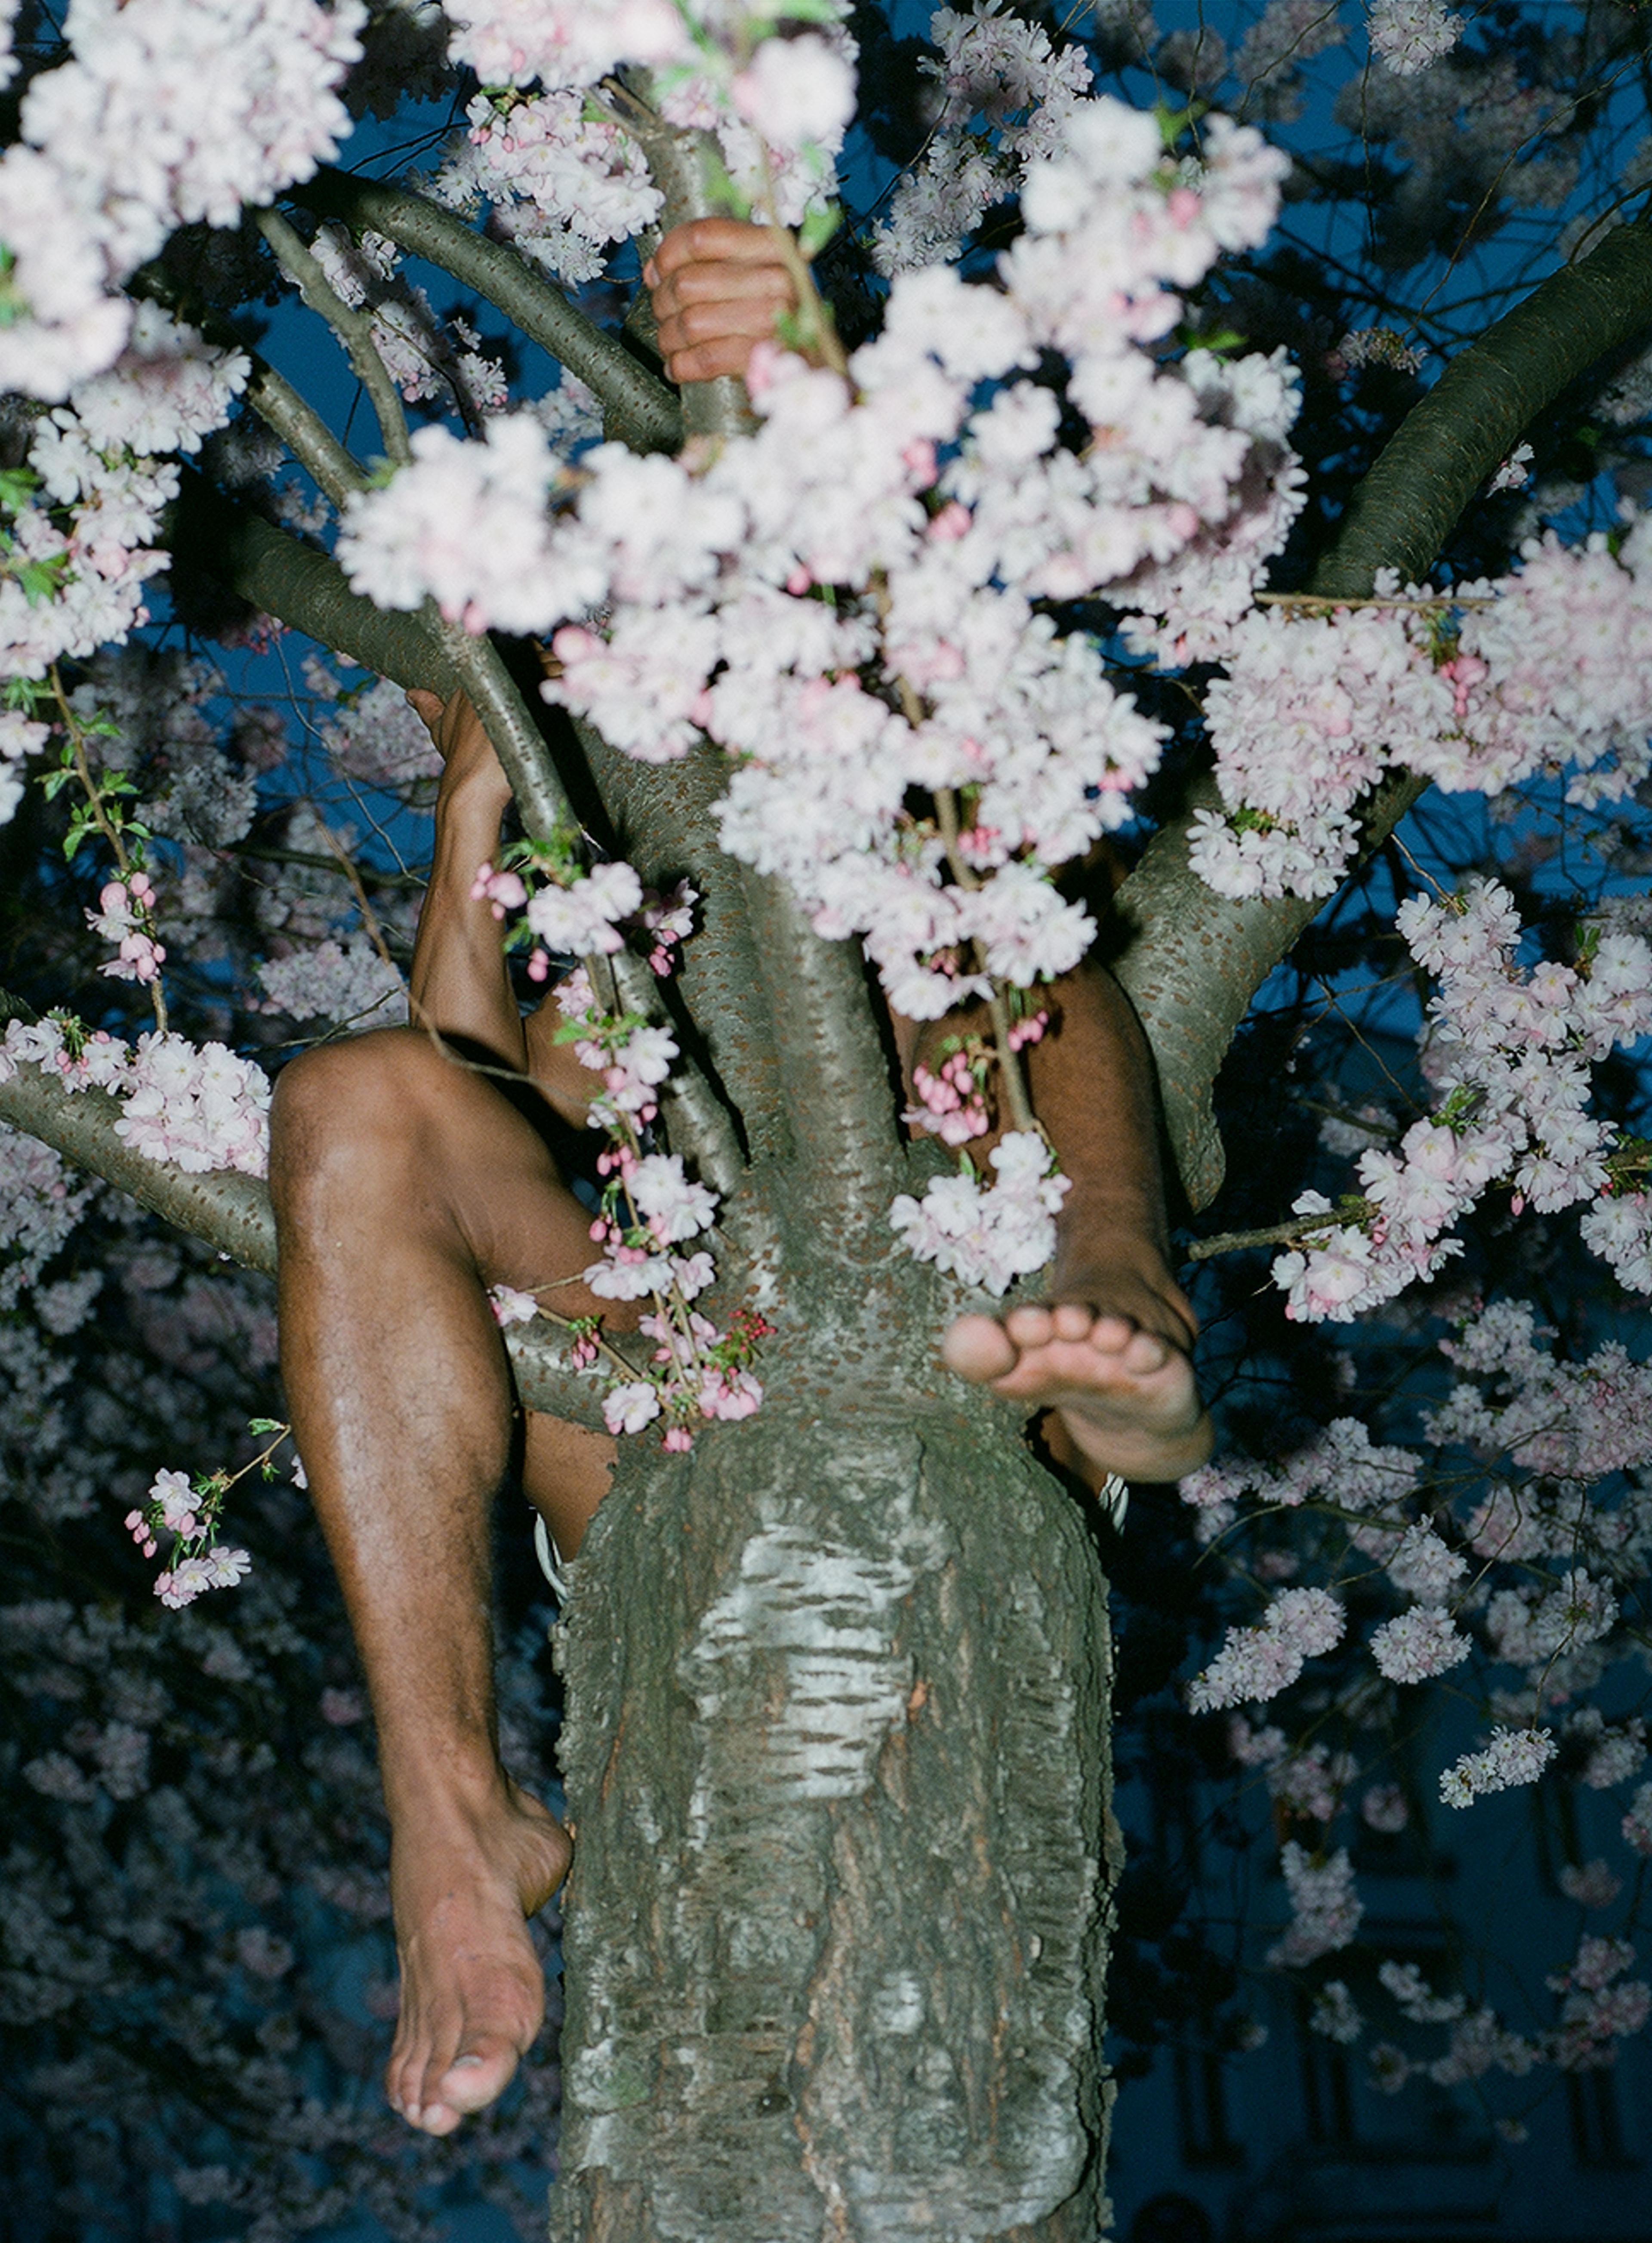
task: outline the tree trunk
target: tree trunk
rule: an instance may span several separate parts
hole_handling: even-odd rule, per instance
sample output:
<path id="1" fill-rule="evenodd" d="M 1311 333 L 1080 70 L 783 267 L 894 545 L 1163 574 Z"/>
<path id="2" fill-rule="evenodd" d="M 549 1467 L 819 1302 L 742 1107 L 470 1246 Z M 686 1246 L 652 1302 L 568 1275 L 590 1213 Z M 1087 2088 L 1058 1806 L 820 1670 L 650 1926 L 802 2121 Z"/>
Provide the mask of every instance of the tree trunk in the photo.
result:
<path id="1" fill-rule="evenodd" d="M 550 2223 L 554 2243 L 896 2243 L 920 2238 L 1091 2243 L 1103 2233 L 1106 2091 L 1098 2050 L 1111 1877 L 1105 1586 L 1084 1513 L 1030 1456 L 1011 1412 L 949 1377 L 933 1360 L 941 1288 L 909 1263 L 827 1300 L 799 1301 L 763 1371 L 769 1399 L 755 1420 L 703 1433 L 687 1458 L 629 1452 L 587 1539 L 560 1640 L 571 1710 L 561 1753 L 577 1854 L 565 1910 L 564 2137 Z"/>

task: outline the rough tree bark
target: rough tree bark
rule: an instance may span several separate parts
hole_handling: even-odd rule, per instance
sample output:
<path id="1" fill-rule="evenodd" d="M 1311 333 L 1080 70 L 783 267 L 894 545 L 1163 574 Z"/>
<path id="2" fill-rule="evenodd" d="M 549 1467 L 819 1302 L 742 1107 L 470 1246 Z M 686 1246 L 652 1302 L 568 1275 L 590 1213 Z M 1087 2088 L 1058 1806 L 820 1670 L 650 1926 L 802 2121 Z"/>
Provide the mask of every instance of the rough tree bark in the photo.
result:
<path id="1" fill-rule="evenodd" d="M 691 946 L 682 991 L 708 1098 L 740 1135 L 697 1122 L 732 1185 L 722 1227 L 725 1306 L 749 1297 L 777 1324 L 761 1368 L 769 1399 L 750 1424 L 708 1428 L 686 1459 L 631 1442 L 579 1561 L 559 1641 L 570 1699 L 563 1754 L 577 1860 L 566 1902 L 565 2128 L 551 2226 L 555 2243 L 1091 2242 L 1104 2232 L 1107 2085 L 1099 2051 L 1110 1889 L 1119 1860 L 1109 1806 L 1106 1589 L 1085 1517 L 1028 1454 L 1017 1414 L 941 1371 L 935 1340 L 962 1297 L 895 1250 L 884 1209 L 935 1157 L 900 1142 L 897 1088 L 853 950 L 818 941 L 776 889 L 704 852 L 714 759 L 640 774 L 588 738 L 588 771 L 617 836 L 651 878 L 691 868 L 708 890 L 708 930 Z M 1461 360 L 1384 455 L 1317 583 L 1352 596 L 1382 561 L 1419 574 L 1477 486 L 1561 383 L 1652 320 L 1652 255 L 1635 228 L 1553 282 Z M 1209 1089 L 1249 997 L 1313 916 L 1313 906 L 1225 904 L 1186 872 L 1184 819 L 1165 829 L 1120 896 L 1130 939 L 1118 968 L 1152 1037 L 1188 1196 L 1203 1204 L 1220 1175 Z M 450 684 L 455 647 L 417 618 L 384 616 L 349 594 L 332 562 L 194 486 L 185 526 L 245 598 L 406 684 Z M 244 1179 L 145 1179 L 113 1135 L 114 1103 L 23 1070 L 0 1089 L 0 1114 L 256 1267 L 272 1257 L 266 1204 Z M 472 253 L 434 234 L 412 197 L 366 205 L 359 188 L 325 179 L 306 198 L 460 268 Z M 589 1393 L 555 1363 L 555 1342 L 511 1336 L 524 1399 L 591 1421 Z M 700 193 L 693 149 L 678 138 L 661 162 L 677 219 Z M 562 784 L 512 717 L 510 750 L 542 805 Z M 614 403 L 660 441 L 658 399 L 633 383 Z M 715 428 L 739 403 L 687 398 L 688 426 Z M 1601 317 L 1547 316 L 1580 281 Z M 1402 812 L 1406 788 L 1373 804 L 1373 836 Z M 1488 408 L 1484 382 L 1507 381 L 1519 409 Z"/>

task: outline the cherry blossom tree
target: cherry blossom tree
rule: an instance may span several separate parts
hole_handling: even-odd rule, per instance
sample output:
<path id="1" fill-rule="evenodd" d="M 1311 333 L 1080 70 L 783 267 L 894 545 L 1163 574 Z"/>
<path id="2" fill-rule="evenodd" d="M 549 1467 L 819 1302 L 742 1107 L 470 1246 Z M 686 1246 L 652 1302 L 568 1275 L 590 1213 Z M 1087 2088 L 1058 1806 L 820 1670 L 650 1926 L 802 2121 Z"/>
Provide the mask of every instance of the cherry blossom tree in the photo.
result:
<path id="1" fill-rule="evenodd" d="M 171 1711 L 151 1666 L 168 1628 L 211 1678 L 265 1695 L 324 1690 L 343 1736 L 359 1718 L 336 1642 L 298 1628 L 294 1499 L 274 1406 L 246 1374 L 267 1372 L 269 1071 L 292 1044 L 393 1016 L 401 997 L 436 765 L 400 689 L 463 686 L 513 782 L 522 839 L 477 872 L 527 988 L 554 985 L 583 1062 L 599 1077 L 591 1283 L 648 1301 L 646 1349 L 498 1300 L 518 1385 L 529 1405 L 629 1437 L 558 1629 L 579 1867 L 568 1921 L 556 2233 L 1087 2237 L 1100 2231 L 1108 2091 L 1099 2053 L 1118 1826 L 1110 1806 L 1107 1529 L 1028 1448 L 1020 1412 L 951 1377 L 938 1335 L 1014 1286 L 1035 1298 L 1065 1185 L 1031 1106 L 1023 1054 L 1047 1025 L 1040 992 L 1099 941 L 1152 1041 L 1231 1446 L 1150 1511 L 1198 1543 L 1215 1638 L 1185 1684 L 1282 1832 L 1291 1909 L 1257 1964 L 1301 1977 L 1331 2038 L 1353 2045 L 1368 2018 L 1329 1960 L 1359 1933 L 1361 1903 L 1337 1816 L 1380 1830 L 1421 1811 L 1400 1709 L 1439 1680 L 1448 1716 L 1430 1811 L 1561 1782 L 1621 1793 L 1611 1842 L 1652 1851 L 1628 1666 L 1647 1512 L 1647 1372 L 1568 1295 L 1581 1267 L 1595 1301 L 1652 1291 L 1652 1194 L 1624 1057 L 1652 1029 L 1652 953 L 1635 895 L 1652 766 L 1643 31 L 1635 10 L 1474 25 L 1434 2 L 1278 0 L 1219 33 L 1106 0 L 1084 26 L 978 0 L 919 56 L 871 10 L 218 0 L 21 12 L 0 158 L 0 717 L 8 983 L 0 1053 L 7 1439 L 30 1464 L 37 1593 L 9 1607 L 30 1703 L 79 1708 L 16 1761 L 67 1856 L 124 1844 L 145 1896 L 140 1923 L 71 1930 L 40 1895 L 46 1855 L 25 1848 L 9 1925 L 20 2022 L 72 2016 L 89 1972 L 142 2012 L 132 1955 L 170 1953 L 227 1884 L 205 2071 L 259 2055 L 241 2138 L 160 2177 L 189 2203 L 319 2225 L 350 2200 L 344 2180 L 306 2196 L 299 2148 L 354 2174 L 383 2121 L 312 2109 L 293 2057 L 322 2008 L 280 1995 L 307 1933 L 266 1913 L 299 1862 L 343 1951 L 376 1895 L 343 1869 L 366 1762 L 295 1742 L 288 1761 L 353 1802 L 327 1817 L 292 1797 L 258 1826 L 262 1851 L 215 1812 L 204 1781 L 259 1781 L 270 1748 L 201 1706 Z M 1605 2062 L 1646 2019 L 1629 1922 L 1555 1957 L 1553 2016 L 1516 2021 L 1387 1962 L 1384 2078 L 1495 2084 Z M 715 210 L 786 227 L 799 307 L 755 362 L 678 394 L 656 371 L 636 250 Z M 870 980 L 903 1014 L 937 1020 L 966 1000 L 991 1026 L 919 1080 L 903 1115 Z M 61 1536 L 146 1566 L 160 1606 L 149 1622 L 47 1591 Z M 1580 1910 L 1611 1910 L 1627 1863 L 1570 1865 Z M 536 2105 L 494 2122 L 493 2162 L 520 2154 Z M 991 1111 L 1010 1123 L 987 1174 L 968 1157 Z M 380 2194 L 408 2222 L 425 2166 Z"/>

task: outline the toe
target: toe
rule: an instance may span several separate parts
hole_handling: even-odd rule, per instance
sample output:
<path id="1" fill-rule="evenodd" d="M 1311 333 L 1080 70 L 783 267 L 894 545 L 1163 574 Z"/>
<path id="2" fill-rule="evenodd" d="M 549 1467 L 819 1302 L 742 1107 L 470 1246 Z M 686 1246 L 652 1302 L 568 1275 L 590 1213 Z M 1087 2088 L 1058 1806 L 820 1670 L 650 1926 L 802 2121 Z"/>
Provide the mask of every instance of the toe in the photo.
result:
<path id="1" fill-rule="evenodd" d="M 1011 1310 L 1003 1320 L 1003 1329 L 1015 1347 L 1021 1350 L 1040 1347 L 1048 1344 L 1057 1330 L 1055 1317 L 1050 1310 L 1039 1304 L 1025 1304 Z"/>
<path id="2" fill-rule="evenodd" d="M 1118 1359 L 1122 1368 L 1132 1375 L 1148 1376 L 1162 1369 L 1169 1359 L 1170 1351 L 1165 1342 L 1152 1333 L 1138 1330 L 1132 1333 L 1118 1352 Z"/>
<path id="3" fill-rule="evenodd" d="M 1111 1312 L 1100 1312 L 1093 1317 L 1085 1336 L 1091 1351 L 1109 1356 L 1121 1356 L 1134 1340 L 1144 1336 L 1140 1328 L 1129 1317 Z"/>
<path id="4" fill-rule="evenodd" d="M 1052 1336 L 1063 1341 L 1081 1341 L 1090 1337 L 1096 1324 L 1102 1321 L 1089 1304 L 1075 1301 L 1064 1301 L 1056 1304 L 1049 1313 Z"/>
<path id="5" fill-rule="evenodd" d="M 462 2120 L 462 2112 L 438 2100 L 433 2100 L 428 2104 L 406 2109 L 403 2113 L 407 2121 L 420 2130 L 434 2137 L 443 2137 L 454 2132 Z"/>
<path id="6" fill-rule="evenodd" d="M 983 1315 L 969 1315 L 959 1318 L 949 1330 L 943 1343 L 943 1358 L 949 1368 L 960 1376 L 978 1383 L 1003 1376 L 1014 1367 L 1017 1351 L 997 1320 Z"/>
<path id="7" fill-rule="evenodd" d="M 384 2085 L 387 2102 L 399 2114 L 410 2119 L 419 2106 L 424 2075 L 428 2065 L 428 2051 L 413 2044 L 406 2017 L 400 2023 L 386 2071 Z"/>
<path id="8" fill-rule="evenodd" d="M 517 2067 L 520 2052 L 514 2044 L 500 2035 L 476 2036 L 437 2081 L 437 2091 L 443 2105 L 459 2113 L 465 2115 L 487 2106 L 503 2091 Z"/>

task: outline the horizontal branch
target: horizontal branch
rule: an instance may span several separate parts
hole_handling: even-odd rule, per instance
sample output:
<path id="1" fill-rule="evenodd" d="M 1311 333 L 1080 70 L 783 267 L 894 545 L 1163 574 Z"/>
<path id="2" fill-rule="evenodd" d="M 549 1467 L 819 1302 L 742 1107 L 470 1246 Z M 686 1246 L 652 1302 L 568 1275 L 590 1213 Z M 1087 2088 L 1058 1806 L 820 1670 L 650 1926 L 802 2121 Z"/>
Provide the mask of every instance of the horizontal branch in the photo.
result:
<path id="1" fill-rule="evenodd" d="M 640 364 L 617 338 L 589 320 L 558 289 L 534 271 L 518 250 L 478 232 L 457 216 L 414 192 L 323 166 L 309 182 L 287 189 L 288 199 L 319 215 L 383 234 L 407 253 L 436 265 L 495 306 L 527 338 L 537 342 L 595 394 L 604 405 L 606 433 L 637 450 L 676 450 L 682 439 L 682 417 L 673 391 Z"/>
<path id="2" fill-rule="evenodd" d="M 1314 597 L 1368 599 L 1379 569 L 1394 568 L 1404 583 L 1425 578 L 1461 514 L 1537 414 L 1597 360 L 1652 326 L 1652 227 L 1622 226 L 1588 259 L 1555 274 L 1461 355 L 1409 415 L 1360 487 L 1307 589 Z M 1168 1133 L 1188 1202 L 1197 1210 L 1220 1189 L 1226 1163 L 1211 1099 L 1218 1071 L 1255 993 L 1325 906 L 1322 899 L 1232 900 L 1218 896 L 1192 872 L 1187 858 L 1193 812 L 1224 807 L 1215 781 L 1206 777 L 1191 789 L 1180 815 L 1158 834 L 1114 900 L 1130 943 L 1114 970 L 1140 1015 L 1158 1061 Z M 1396 772 L 1366 801 L 1357 870 L 1365 865 L 1426 789 L 1427 780 Z"/>
<path id="3" fill-rule="evenodd" d="M 123 1191 L 155 1215 L 250 1270 L 272 1277 L 277 1267 L 276 1230 L 268 1190 L 264 1180 L 229 1170 L 190 1175 L 136 1152 L 116 1131 L 123 1103 L 113 1094 L 95 1088 L 70 1092 L 53 1070 L 24 1063 L 0 1088 L 0 1121 L 50 1147 L 75 1167 Z M 512 1326 L 504 1337 L 525 1406 L 596 1430 L 604 1424 L 593 1384 L 561 1361 L 562 1337 L 552 1328 Z M 0 990 L 0 1029 L 10 1020 L 32 1017 L 20 1002 Z"/>

